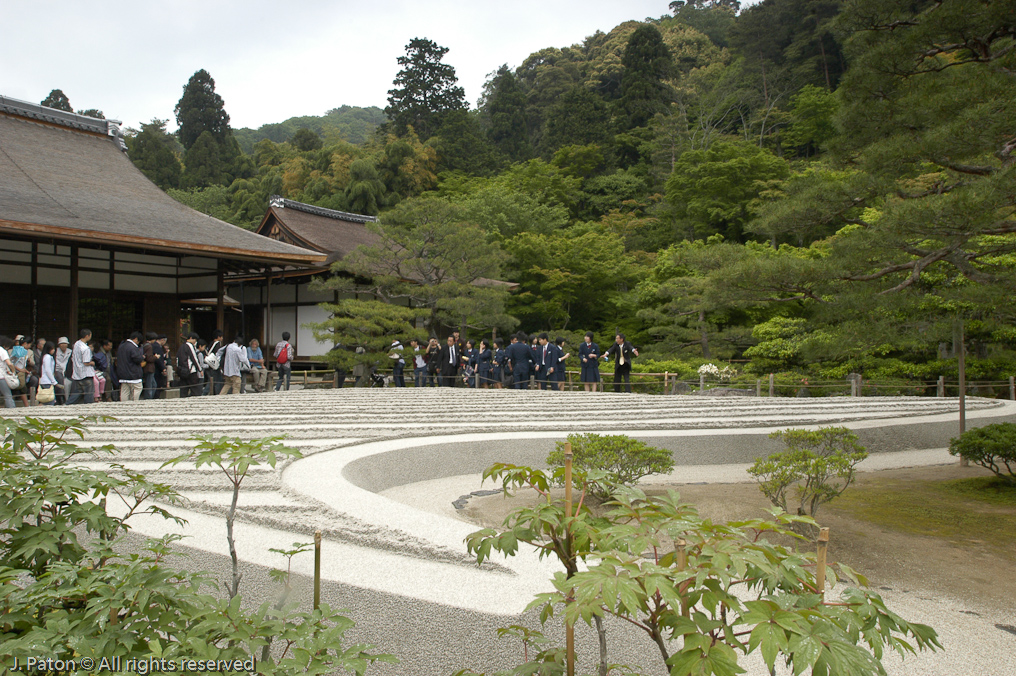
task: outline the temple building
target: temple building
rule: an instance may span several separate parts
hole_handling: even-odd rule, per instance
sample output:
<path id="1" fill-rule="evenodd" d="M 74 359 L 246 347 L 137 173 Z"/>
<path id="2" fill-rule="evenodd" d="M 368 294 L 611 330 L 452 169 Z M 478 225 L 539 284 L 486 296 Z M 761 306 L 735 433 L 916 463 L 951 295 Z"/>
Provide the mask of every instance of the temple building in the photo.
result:
<path id="1" fill-rule="evenodd" d="M 281 279 L 295 270 L 325 270 L 330 256 L 293 239 L 266 237 L 205 215 L 175 201 L 145 177 L 128 159 L 119 124 L 0 97 L 0 289 L 5 305 L 0 333 L 43 336 L 54 340 L 60 336 L 76 337 L 79 328 L 88 327 L 95 336 L 121 341 L 136 329 L 166 334 L 174 346 L 182 330 L 194 330 L 206 337 L 217 326 L 230 335 L 244 328 L 242 300 L 232 301 L 225 290 L 255 272 L 271 280 L 273 272 Z M 298 302 L 281 291 L 279 302 Z"/>

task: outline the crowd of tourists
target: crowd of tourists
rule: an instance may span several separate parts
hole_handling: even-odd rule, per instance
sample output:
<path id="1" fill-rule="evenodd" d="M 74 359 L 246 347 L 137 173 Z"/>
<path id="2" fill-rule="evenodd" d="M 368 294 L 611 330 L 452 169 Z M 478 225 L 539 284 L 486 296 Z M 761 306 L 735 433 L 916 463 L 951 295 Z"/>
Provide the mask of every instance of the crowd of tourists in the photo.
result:
<path id="1" fill-rule="evenodd" d="M 227 344 L 221 331 L 216 331 L 210 343 L 194 333 L 185 334 L 175 357 L 166 348 L 167 336 L 162 334 L 134 332 L 115 349 L 110 339 L 94 339 L 90 330 L 82 329 L 73 347 L 65 336 L 56 341 L 19 335 L 14 338 L 0 335 L 0 394 L 6 408 L 15 408 L 17 398 L 24 405 L 69 405 L 102 401 L 133 401 L 164 398 L 169 389 L 178 387 L 181 397 L 245 392 L 248 382 L 255 391 L 265 390 L 268 376 L 266 358 L 256 338 L 247 343 L 240 334 Z M 286 331 L 275 347 L 273 355 L 279 375 L 275 389 L 289 389 L 294 351 Z"/>
<path id="2" fill-rule="evenodd" d="M 42 338 L 0 336 L 0 392 L 6 408 L 14 408 L 19 398 L 23 405 L 54 405 L 164 398 L 169 389 L 178 389 L 181 397 L 243 393 L 248 385 L 256 392 L 265 391 L 268 380 L 268 362 L 257 338 L 246 342 L 242 334 L 227 342 L 222 331 L 215 331 L 209 342 L 194 333 L 185 334 L 174 358 L 166 347 L 167 335 L 135 331 L 115 349 L 110 339 L 94 339 L 90 330 L 82 329 L 73 345 L 63 336 L 55 342 Z M 639 351 L 620 333 L 604 352 L 587 332 L 573 360 L 562 337 L 552 341 L 546 333 L 530 336 L 522 332 L 505 339 L 462 340 L 457 330 L 441 344 L 436 338 L 410 340 L 408 347 L 395 339 L 389 349 L 394 387 L 406 387 L 406 367 L 411 368 L 414 386 L 426 386 L 564 390 L 569 362 L 580 366 L 579 379 L 587 392 L 601 388 L 600 361 L 614 362 L 614 392 L 630 391 L 631 363 Z M 271 352 L 278 374 L 274 390 L 289 389 L 294 351 L 287 331 Z M 352 373 L 362 385 L 372 375 L 383 383 L 385 379 L 359 365 Z M 345 372 L 338 371 L 340 388 L 345 380 Z"/>
<path id="3" fill-rule="evenodd" d="M 399 341 L 393 341 L 388 355 L 393 363 L 393 378 L 395 387 L 406 387 L 405 372 L 407 365 L 412 368 L 414 385 L 418 387 L 430 386 L 495 388 L 563 390 L 567 379 L 567 367 L 572 354 L 565 349 L 565 338 L 559 337 L 552 341 L 547 333 L 530 336 L 522 331 L 506 340 L 501 338 L 462 341 L 457 330 L 441 344 L 435 337 L 425 343 L 418 339 L 410 339 L 408 348 Z M 631 391 L 630 377 L 632 360 L 638 356 L 638 350 L 620 333 L 616 334 L 614 341 L 606 351 L 601 351 L 592 332 L 587 332 L 577 351 L 577 364 L 580 368 L 579 379 L 586 391 L 596 391 L 601 385 L 600 360 L 612 361 L 614 365 L 614 392 Z"/>

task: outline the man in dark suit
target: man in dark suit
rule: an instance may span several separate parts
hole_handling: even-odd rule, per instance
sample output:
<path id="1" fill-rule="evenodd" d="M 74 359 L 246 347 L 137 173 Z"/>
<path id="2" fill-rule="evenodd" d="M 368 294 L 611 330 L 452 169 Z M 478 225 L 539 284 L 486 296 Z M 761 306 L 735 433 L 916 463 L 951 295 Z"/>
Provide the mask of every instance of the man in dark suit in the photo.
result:
<path id="1" fill-rule="evenodd" d="M 536 364 L 536 378 L 541 390 L 547 390 L 551 385 L 559 358 L 557 353 L 556 346 L 550 344 L 548 333 L 541 333 L 538 338 L 538 344 L 534 349 L 534 353 Z"/>
<path id="2" fill-rule="evenodd" d="M 534 357 L 528 342 L 528 336 L 521 332 L 512 337 L 512 342 L 506 350 L 506 358 L 512 370 L 513 376 L 513 389 L 528 389 L 529 383 L 531 366 L 534 362 Z"/>
<path id="3" fill-rule="evenodd" d="M 458 373 L 461 362 L 461 350 L 456 343 L 454 336 L 448 336 L 446 345 L 441 348 L 439 355 L 440 360 L 439 371 L 441 378 L 441 385 L 448 387 L 455 387 L 458 379 Z"/>
<path id="4" fill-rule="evenodd" d="M 613 356 L 615 361 L 614 384 L 614 392 L 620 392 L 622 378 L 625 384 L 625 391 L 631 394 L 630 376 L 632 359 L 638 356 L 638 349 L 625 339 L 624 334 L 618 333 L 615 338 L 615 342 L 601 357 L 606 360 Z"/>

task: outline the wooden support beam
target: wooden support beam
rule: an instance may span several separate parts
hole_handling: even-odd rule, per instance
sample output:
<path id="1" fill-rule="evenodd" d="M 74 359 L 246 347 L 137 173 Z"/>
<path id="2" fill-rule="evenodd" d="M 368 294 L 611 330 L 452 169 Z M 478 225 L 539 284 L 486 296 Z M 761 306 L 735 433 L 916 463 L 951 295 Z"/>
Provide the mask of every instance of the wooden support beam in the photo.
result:
<path id="1" fill-rule="evenodd" d="M 69 330 L 68 340 L 73 341 L 77 340 L 79 312 L 79 253 L 77 245 L 71 247 L 71 260 L 68 322 Z"/>
<path id="2" fill-rule="evenodd" d="M 216 326 L 217 330 L 224 331 L 224 297 L 225 293 L 224 264 L 221 258 L 219 259 L 217 265 L 216 320 Z"/>

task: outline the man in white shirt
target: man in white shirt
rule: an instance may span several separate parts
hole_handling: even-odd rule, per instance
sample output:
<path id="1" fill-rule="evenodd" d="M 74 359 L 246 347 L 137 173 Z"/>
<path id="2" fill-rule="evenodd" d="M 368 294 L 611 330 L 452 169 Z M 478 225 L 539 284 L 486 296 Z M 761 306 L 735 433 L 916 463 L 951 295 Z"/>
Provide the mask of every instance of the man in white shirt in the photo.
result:
<path id="1" fill-rule="evenodd" d="M 66 403 L 68 405 L 77 404 L 83 397 L 84 403 L 89 404 L 93 403 L 94 393 L 94 383 L 93 379 L 95 375 L 94 364 L 91 350 L 88 343 L 93 333 L 88 329 L 82 329 L 79 333 L 79 339 L 74 345 L 71 358 L 73 364 L 72 371 L 72 382 Z"/>
<path id="2" fill-rule="evenodd" d="M 398 339 L 394 339 L 389 349 L 389 358 L 393 360 L 393 381 L 395 387 L 405 387 L 404 371 L 405 361 L 402 355 L 404 347 Z"/>
<path id="3" fill-rule="evenodd" d="M 237 335 L 232 343 L 218 350 L 224 382 L 224 384 L 218 395 L 233 393 L 240 393 L 242 375 L 241 364 L 246 365 L 247 369 L 251 369 L 244 343 L 243 335 Z"/>
<path id="4" fill-rule="evenodd" d="M 413 350 L 414 370 L 414 385 L 417 387 L 424 387 L 425 383 L 427 367 L 424 350 L 421 347 L 418 339 L 412 338 L 409 343 Z"/>

